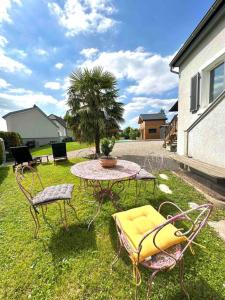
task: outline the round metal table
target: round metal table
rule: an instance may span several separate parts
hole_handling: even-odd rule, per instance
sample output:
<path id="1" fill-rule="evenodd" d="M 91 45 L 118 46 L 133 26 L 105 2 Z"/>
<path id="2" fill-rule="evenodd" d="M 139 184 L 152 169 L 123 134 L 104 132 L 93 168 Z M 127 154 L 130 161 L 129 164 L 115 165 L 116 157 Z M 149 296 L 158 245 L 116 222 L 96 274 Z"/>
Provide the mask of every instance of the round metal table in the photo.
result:
<path id="1" fill-rule="evenodd" d="M 88 226 L 89 227 L 99 213 L 101 209 L 103 202 L 106 196 L 111 199 L 114 206 L 118 211 L 119 209 L 118 202 L 119 198 L 119 194 L 123 191 L 125 187 L 125 181 L 135 178 L 136 174 L 140 171 L 141 167 L 137 164 L 130 161 L 122 160 L 118 160 L 116 166 L 112 168 L 103 168 L 99 160 L 93 160 L 89 161 L 78 163 L 71 167 L 71 173 L 81 179 L 86 187 L 92 187 L 94 196 L 98 202 L 98 206 L 96 214 L 90 222 Z M 118 192 L 114 192 L 113 189 L 116 185 L 117 191 Z"/>

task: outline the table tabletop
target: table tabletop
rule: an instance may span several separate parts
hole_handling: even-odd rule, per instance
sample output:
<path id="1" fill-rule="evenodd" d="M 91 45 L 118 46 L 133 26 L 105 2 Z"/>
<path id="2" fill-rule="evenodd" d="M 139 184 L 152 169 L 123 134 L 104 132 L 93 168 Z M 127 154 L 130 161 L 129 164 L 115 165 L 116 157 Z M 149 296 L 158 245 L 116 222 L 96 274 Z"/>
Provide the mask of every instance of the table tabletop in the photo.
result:
<path id="1" fill-rule="evenodd" d="M 118 160 L 116 166 L 112 168 L 103 168 L 99 160 L 90 160 L 92 161 L 87 161 L 75 164 L 75 165 L 71 167 L 71 173 L 74 175 L 83 179 L 90 180 L 102 181 L 107 180 L 121 180 L 128 179 L 133 177 L 140 171 L 141 167 L 137 164 L 133 162 L 125 160 Z"/>

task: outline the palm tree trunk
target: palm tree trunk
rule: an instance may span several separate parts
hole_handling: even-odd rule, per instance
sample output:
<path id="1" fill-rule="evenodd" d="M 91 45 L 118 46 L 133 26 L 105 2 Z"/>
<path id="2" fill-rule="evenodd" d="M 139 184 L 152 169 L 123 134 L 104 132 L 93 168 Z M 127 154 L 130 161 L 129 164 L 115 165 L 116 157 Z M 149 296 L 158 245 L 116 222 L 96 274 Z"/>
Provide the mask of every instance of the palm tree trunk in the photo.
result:
<path id="1" fill-rule="evenodd" d="M 95 139 L 95 146 L 96 154 L 99 155 L 100 155 L 100 139 L 99 128 L 96 128 Z"/>

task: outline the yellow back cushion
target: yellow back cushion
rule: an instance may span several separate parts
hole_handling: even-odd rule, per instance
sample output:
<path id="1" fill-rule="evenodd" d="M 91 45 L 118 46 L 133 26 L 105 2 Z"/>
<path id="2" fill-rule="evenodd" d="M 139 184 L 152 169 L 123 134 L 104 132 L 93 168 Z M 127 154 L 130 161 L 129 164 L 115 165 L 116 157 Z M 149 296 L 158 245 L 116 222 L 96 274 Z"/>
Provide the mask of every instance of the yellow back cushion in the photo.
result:
<path id="1" fill-rule="evenodd" d="M 113 217 L 119 226 L 123 231 L 126 235 L 129 241 L 135 250 L 138 250 L 138 246 L 145 233 L 151 230 L 167 221 L 161 214 L 150 205 L 146 205 L 138 208 L 131 209 L 127 211 L 119 212 L 113 215 Z M 157 246 L 164 250 L 172 246 L 180 243 L 186 240 L 185 237 L 178 237 L 174 235 L 177 230 L 177 228 L 171 224 L 169 224 L 162 228 L 156 237 L 155 242 Z M 153 242 L 155 232 L 146 238 L 142 244 L 142 249 L 140 255 L 139 260 L 142 261 L 146 258 L 160 252 L 159 248 L 156 248 Z M 137 254 L 133 253 L 131 256 L 134 261 L 137 261 Z"/>

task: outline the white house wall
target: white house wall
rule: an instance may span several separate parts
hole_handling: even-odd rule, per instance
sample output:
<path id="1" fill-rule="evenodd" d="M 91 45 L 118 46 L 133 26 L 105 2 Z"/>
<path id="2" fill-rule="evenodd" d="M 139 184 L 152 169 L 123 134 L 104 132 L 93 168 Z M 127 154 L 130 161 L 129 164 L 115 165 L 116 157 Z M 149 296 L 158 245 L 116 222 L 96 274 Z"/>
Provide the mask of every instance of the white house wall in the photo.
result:
<path id="1" fill-rule="evenodd" d="M 60 124 L 57 120 L 53 119 L 55 120 L 51 120 L 57 125 L 58 129 L 59 135 L 61 137 L 66 137 L 67 133 L 66 135 L 66 128 Z"/>
<path id="2" fill-rule="evenodd" d="M 36 140 L 36 145 L 40 145 L 48 143 L 51 141 L 58 141 L 58 130 L 56 126 L 36 108 L 30 110 L 9 115 L 6 119 L 7 125 L 7 130 L 10 131 L 18 132 L 21 136 L 25 142 L 29 140 Z"/>
<path id="3" fill-rule="evenodd" d="M 186 131 L 200 115 L 208 105 L 209 101 L 208 97 L 209 93 L 209 87 L 207 82 L 204 78 L 204 74 L 203 70 L 207 65 L 207 63 L 211 63 L 213 57 L 222 53 L 225 48 L 225 19 L 221 19 L 220 21 L 198 46 L 180 66 L 179 95 L 178 131 L 178 154 L 183 155 L 187 155 L 187 145 L 186 143 L 187 135 Z M 225 131 L 224 100 L 220 107 L 221 111 L 218 118 L 216 111 L 218 112 L 219 108 L 215 109 L 215 112 L 210 112 L 203 121 L 200 122 L 191 134 L 191 138 L 189 140 L 189 148 L 192 152 L 194 158 L 208 162 L 218 164 L 218 158 L 212 158 L 212 151 L 216 150 L 213 156 L 214 157 L 219 153 L 224 153 L 224 142 L 218 143 L 218 135 L 213 133 L 214 129 L 218 133 L 221 139 Z M 200 71 L 201 76 L 201 87 L 200 108 L 198 112 L 194 114 L 190 112 L 190 102 L 191 78 Z M 211 129 L 207 139 L 205 133 L 205 129 L 204 125 L 199 126 L 201 122 L 207 126 L 208 130 Z M 214 143 L 217 147 L 212 147 Z M 223 114 L 224 118 L 222 121 L 222 115 Z M 198 135 L 199 141 L 196 140 Z M 207 144 L 203 141 L 207 140 Z"/>
<path id="4" fill-rule="evenodd" d="M 225 97 L 209 114 L 190 131 L 188 141 L 189 139 L 188 154 L 191 156 L 205 162 L 225 168 Z"/>

